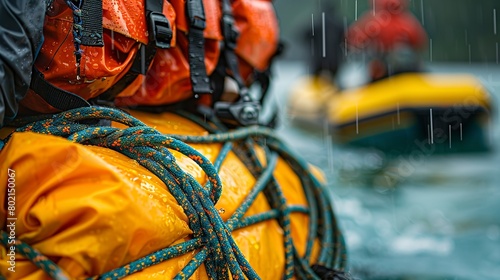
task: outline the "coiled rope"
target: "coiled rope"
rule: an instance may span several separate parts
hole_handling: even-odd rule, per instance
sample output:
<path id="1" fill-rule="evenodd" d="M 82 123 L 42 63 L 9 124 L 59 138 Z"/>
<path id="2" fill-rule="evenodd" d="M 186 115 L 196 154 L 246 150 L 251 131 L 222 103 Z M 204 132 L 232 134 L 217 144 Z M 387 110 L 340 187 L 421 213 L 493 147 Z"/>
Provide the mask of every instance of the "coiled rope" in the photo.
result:
<path id="1" fill-rule="evenodd" d="M 284 279 L 320 279 L 312 269 L 311 256 L 314 240 L 319 241 L 320 252 L 315 264 L 337 271 L 344 271 L 346 254 L 344 241 L 336 222 L 329 195 L 324 187 L 310 172 L 306 163 L 285 146 L 270 129 L 261 127 L 240 128 L 228 133 L 208 125 L 196 116 L 185 113 L 179 113 L 203 126 L 212 134 L 205 136 L 164 135 L 121 110 L 99 107 L 76 109 L 57 114 L 38 120 L 28 119 L 17 121 L 16 133 L 28 131 L 64 137 L 73 142 L 104 147 L 117 151 L 137 161 L 161 179 L 184 210 L 189 219 L 189 225 L 194 234 L 191 240 L 160 250 L 121 267 L 90 279 L 119 279 L 148 267 L 194 250 L 200 250 L 193 259 L 173 279 L 188 279 L 203 262 L 210 279 L 228 279 L 230 274 L 233 279 L 260 279 L 241 252 L 232 237 L 231 231 L 275 218 L 283 229 L 285 254 L 285 272 Z M 230 151 L 234 152 L 245 164 L 256 179 L 255 186 L 232 216 L 224 223 L 215 206 L 221 195 L 222 187 L 218 172 L 225 158 Z M 297 174 L 301 181 L 309 207 L 288 205 L 281 189 L 273 174 L 278 157 L 282 157 Z M 299 255 L 292 241 L 289 216 L 293 212 L 307 213 L 310 217 L 308 238 L 304 257 Z M 68 279 L 59 267 L 25 243 L 16 240 L 18 253 L 29 259 L 55 279 Z M 204 187 L 179 167 L 169 149 L 176 150 L 192 159 L 205 171 L 208 180 Z M 201 154 L 186 143 L 224 143 L 218 156 L 213 164 Z M 251 216 L 243 217 L 257 196 L 262 191 L 272 209 L 266 212 Z M 91 120 L 106 119 L 127 125 L 129 128 L 123 129 L 86 124 Z M 258 161 L 255 151 L 255 146 L 259 146 L 265 151 L 266 165 Z M 7 247 L 7 234 L 1 231 L 0 242 Z M 4 143 L 0 141 L 0 151 L 8 139 Z"/>

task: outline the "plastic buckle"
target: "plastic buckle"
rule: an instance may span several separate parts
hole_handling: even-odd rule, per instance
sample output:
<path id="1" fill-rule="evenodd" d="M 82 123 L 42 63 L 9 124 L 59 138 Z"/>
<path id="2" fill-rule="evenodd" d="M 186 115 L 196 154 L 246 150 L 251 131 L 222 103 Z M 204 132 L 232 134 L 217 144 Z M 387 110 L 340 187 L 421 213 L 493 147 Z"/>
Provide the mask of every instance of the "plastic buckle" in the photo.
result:
<path id="1" fill-rule="evenodd" d="M 255 125 L 258 124 L 260 111 L 261 110 L 260 105 L 257 101 L 238 101 L 234 103 L 226 102 L 219 101 L 214 104 L 214 110 L 216 115 L 223 120 L 235 121 L 239 124 L 243 126 Z"/>
<path id="2" fill-rule="evenodd" d="M 191 20 L 190 27 L 193 28 L 200 30 L 204 30 L 206 27 L 206 22 L 204 18 L 194 17 Z"/>
<path id="3" fill-rule="evenodd" d="M 187 7 L 187 13 L 188 17 L 190 20 L 190 27 L 193 28 L 200 30 L 204 30 L 206 27 L 206 22 L 204 10 L 202 0 L 188 0 L 186 1 Z"/>
<path id="4" fill-rule="evenodd" d="M 157 48 L 165 49 L 170 48 L 173 34 L 170 23 L 166 17 L 162 13 L 156 12 L 150 12 L 148 16 L 149 20 L 149 40 L 154 41 Z"/>

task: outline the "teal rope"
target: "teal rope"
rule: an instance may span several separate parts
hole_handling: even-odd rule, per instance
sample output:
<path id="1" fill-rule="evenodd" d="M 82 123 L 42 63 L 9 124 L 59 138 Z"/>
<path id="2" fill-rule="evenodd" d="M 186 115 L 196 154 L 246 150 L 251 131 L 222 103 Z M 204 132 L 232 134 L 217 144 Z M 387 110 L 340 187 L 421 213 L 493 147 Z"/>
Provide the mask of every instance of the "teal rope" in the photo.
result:
<path id="1" fill-rule="evenodd" d="M 261 176 L 256 182 L 254 187 L 247 196 L 241 205 L 226 222 L 229 229 L 233 230 L 237 224 L 241 219 L 246 212 L 250 207 L 256 198 L 258 194 L 260 194 L 262 190 L 266 187 L 267 183 L 271 177 L 277 162 L 277 157 L 274 153 L 269 159 L 268 166 Z"/>
<path id="2" fill-rule="evenodd" d="M 145 268 L 182 255 L 189 251 L 198 250 L 202 245 L 201 238 L 196 238 L 171 247 L 160 250 L 130 263 L 125 266 L 115 269 L 92 279 L 119 279 L 131 274 L 141 271 Z"/>
<path id="3" fill-rule="evenodd" d="M 338 229 L 337 223 L 331 207 L 332 203 L 329 195 L 325 188 L 309 171 L 307 163 L 281 142 L 270 128 L 256 127 L 241 128 L 236 131 L 229 133 L 224 133 L 220 132 L 216 134 L 203 137 L 197 137 L 181 135 L 173 135 L 171 136 L 188 143 L 207 143 L 244 140 L 250 137 L 256 137 L 259 142 L 264 142 L 271 149 L 278 152 L 280 156 L 286 160 L 301 180 L 308 202 L 311 206 L 310 219 L 310 230 L 306 247 L 305 260 L 308 261 L 307 256 L 310 256 L 314 239 L 315 241 L 316 237 L 322 238 L 320 255 L 318 259 L 318 263 L 326 267 L 343 271 L 345 268 L 347 258 L 345 242 L 341 233 Z M 253 166 L 247 160 L 247 166 Z M 312 207 L 318 204 L 320 204 L 316 207 Z M 317 235 L 314 233 L 318 230 Z"/>
<path id="4" fill-rule="evenodd" d="M 70 279 L 57 265 L 38 251 L 27 244 L 23 242 L 16 240 L 15 245 L 16 252 L 29 259 L 32 260 L 33 264 L 39 268 L 47 272 L 49 276 L 53 279 L 58 280 L 65 280 Z M 0 231 L 0 243 L 7 248 L 8 248 L 14 245 L 7 243 L 9 242 L 9 235 L 4 231 Z"/>
<path id="5" fill-rule="evenodd" d="M 312 246 L 317 238 L 320 242 L 320 253 L 317 263 L 332 269 L 343 270 L 345 265 L 345 245 L 334 217 L 330 199 L 325 189 L 309 171 L 306 163 L 298 157 L 280 141 L 272 130 L 260 127 L 241 128 L 230 132 L 224 132 L 225 128 L 204 123 L 199 117 L 186 113 L 181 114 L 196 122 L 213 134 L 204 136 L 164 135 L 123 112 L 115 109 L 93 107 L 72 110 L 51 116 L 46 116 L 37 120 L 17 121 L 22 125 L 16 132 L 30 131 L 64 137 L 73 142 L 110 148 L 136 160 L 162 180 L 184 210 L 189 220 L 189 225 L 193 232 L 193 239 L 155 252 L 127 265 L 95 277 L 92 279 L 119 279 L 151 266 L 194 250 L 200 250 L 184 269 L 179 272 L 175 279 L 189 278 L 203 262 L 210 279 L 228 279 L 230 273 L 233 279 L 260 279 L 241 252 L 231 236 L 231 231 L 275 218 L 283 228 L 285 252 L 285 272 L 284 279 L 290 279 L 295 276 L 301 279 L 318 279 L 310 267 Z M 256 179 L 256 183 L 241 205 L 226 222 L 222 221 L 215 206 L 222 192 L 222 186 L 218 173 L 223 162 L 230 151 L 234 152 L 245 164 Z M 280 186 L 273 175 L 278 156 L 286 160 L 293 170 L 301 180 L 309 207 L 288 205 Z M 310 219 L 305 255 L 299 256 L 291 238 L 290 217 L 291 212 L 307 213 Z M 203 187 L 190 175 L 184 172 L 177 164 L 169 149 L 175 150 L 189 157 L 198 164 L 207 175 L 208 181 Z M 213 164 L 201 154 L 185 143 L 225 143 Z M 243 217 L 259 193 L 263 193 L 273 209 L 253 216 Z M 80 121 L 107 119 L 127 125 L 128 129 L 122 129 L 84 124 Z M 262 146 L 266 154 L 266 167 L 257 159 L 254 149 L 254 145 Z M 47 267 L 42 267 L 49 273 L 54 273 Z M 5 144 L 0 141 L 0 149 Z"/>
<path id="6" fill-rule="evenodd" d="M 267 187 L 263 191 L 271 207 L 278 210 L 280 214 L 278 221 L 283 230 L 284 237 L 285 257 L 285 279 L 291 279 L 294 273 L 293 258 L 293 250 L 294 246 L 291 234 L 290 213 L 287 204 L 286 199 L 283 194 L 273 175 L 269 179 Z M 254 168 L 250 168 L 250 172 L 255 176 L 263 169 L 262 165 L 259 161 L 256 154 L 251 141 L 247 139 L 243 146 L 246 151 L 247 155 L 252 161 Z M 272 154 L 273 158 L 277 155 Z"/>

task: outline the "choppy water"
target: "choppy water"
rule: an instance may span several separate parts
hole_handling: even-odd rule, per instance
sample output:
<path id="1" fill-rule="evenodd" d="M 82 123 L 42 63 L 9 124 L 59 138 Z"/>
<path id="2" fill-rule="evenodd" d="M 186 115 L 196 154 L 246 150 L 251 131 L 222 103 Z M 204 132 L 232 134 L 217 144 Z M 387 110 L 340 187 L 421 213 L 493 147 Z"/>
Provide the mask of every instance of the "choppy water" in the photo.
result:
<path id="1" fill-rule="evenodd" d="M 498 112 L 493 116 L 491 140 L 494 148 L 493 153 L 476 155 L 430 156 L 418 161 L 412 161 L 402 157 L 388 164 L 383 155 L 372 151 L 362 151 L 341 149 L 332 144 L 326 129 L 306 130 L 294 126 L 287 118 L 283 110 L 279 131 L 285 140 L 313 164 L 321 167 L 327 176 L 329 186 L 334 197 L 335 209 L 348 244 L 350 270 L 357 279 L 500 279 L 500 120 Z M 500 65 L 480 65 L 458 64 L 438 65 L 428 65 L 433 72 L 463 72 L 475 74 L 490 90 L 495 99 L 495 107 L 499 112 L 500 90 Z M 276 74 L 272 89 L 274 102 L 284 109 L 288 90 L 293 82 L 305 72 L 305 67 L 296 62 L 280 62 L 276 67 Z"/>

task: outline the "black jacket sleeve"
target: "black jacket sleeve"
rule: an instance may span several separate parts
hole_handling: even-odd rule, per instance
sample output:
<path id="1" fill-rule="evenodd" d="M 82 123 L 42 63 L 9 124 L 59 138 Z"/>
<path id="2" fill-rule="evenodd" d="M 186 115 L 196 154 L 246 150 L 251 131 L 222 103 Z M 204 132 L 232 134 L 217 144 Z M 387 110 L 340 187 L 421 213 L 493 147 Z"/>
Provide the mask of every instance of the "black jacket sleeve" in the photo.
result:
<path id="1" fill-rule="evenodd" d="M 16 117 L 19 102 L 25 95 L 30 85 L 32 66 L 38 49 L 42 42 L 42 35 L 44 18 L 46 7 L 45 1 L 41 0 L 0 0 L 0 127 L 2 127 L 6 121 Z"/>

